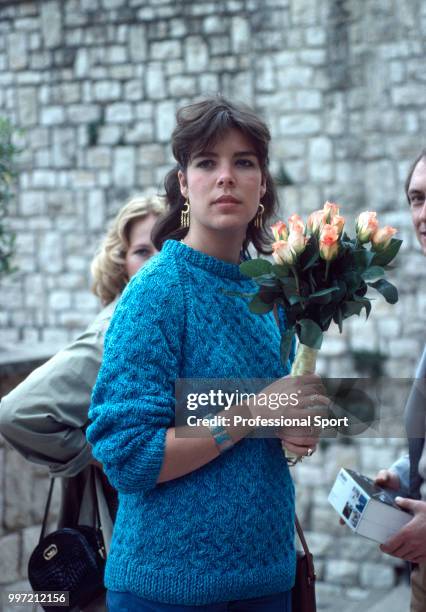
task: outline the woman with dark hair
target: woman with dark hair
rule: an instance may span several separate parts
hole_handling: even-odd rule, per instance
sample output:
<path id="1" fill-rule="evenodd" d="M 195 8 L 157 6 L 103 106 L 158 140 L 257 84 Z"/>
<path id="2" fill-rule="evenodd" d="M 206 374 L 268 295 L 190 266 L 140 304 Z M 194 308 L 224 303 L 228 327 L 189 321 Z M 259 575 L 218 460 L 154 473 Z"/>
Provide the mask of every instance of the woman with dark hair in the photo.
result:
<path id="1" fill-rule="evenodd" d="M 261 391 L 267 399 L 282 393 L 298 396 L 298 409 L 285 406 L 273 413 L 288 416 L 302 407 L 328 403 L 317 377 L 283 378 L 291 368 L 280 364 L 280 334 L 272 313 L 260 317 L 249 312 L 246 301 L 231 294 L 254 291 L 254 283 L 240 272 L 239 264 L 250 242 L 261 252 L 267 252 L 267 235 L 263 227 L 276 208 L 275 190 L 267 167 L 269 136 L 267 126 L 249 109 L 217 97 L 180 109 L 172 139 L 177 165 L 165 180 L 170 211 L 158 221 L 153 233 L 154 245 L 162 251 L 129 285 L 117 307 L 106 340 L 106 350 L 92 400 L 88 438 L 111 483 L 119 491 L 119 506 L 105 577 L 109 610 L 205 610 L 216 612 L 228 610 L 289 611 L 295 568 L 294 533 L 294 489 L 280 444 L 282 439 L 290 451 L 300 455 L 310 454 L 317 441 L 309 428 L 301 428 L 297 435 L 283 427 L 266 439 L 249 437 L 257 420 L 272 414 L 255 396 L 222 409 L 210 396 L 207 417 L 192 425 L 175 426 L 180 406 L 175 397 L 175 383 L 180 379 L 278 379 Z"/>

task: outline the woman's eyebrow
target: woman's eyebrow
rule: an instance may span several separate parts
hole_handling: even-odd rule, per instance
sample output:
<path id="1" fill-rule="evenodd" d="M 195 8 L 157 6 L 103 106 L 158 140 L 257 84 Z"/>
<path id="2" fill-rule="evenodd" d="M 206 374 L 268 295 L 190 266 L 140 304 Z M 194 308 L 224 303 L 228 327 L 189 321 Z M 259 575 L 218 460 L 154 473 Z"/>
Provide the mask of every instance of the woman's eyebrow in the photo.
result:
<path id="1" fill-rule="evenodd" d="M 233 157 L 242 156 L 252 156 L 256 157 L 256 152 L 252 150 L 247 150 L 245 151 L 238 151 L 233 154 Z M 218 154 L 212 151 L 203 151 L 194 155 L 193 159 L 195 159 L 199 157 L 209 156 L 210 157 L 218 157 Z"/>

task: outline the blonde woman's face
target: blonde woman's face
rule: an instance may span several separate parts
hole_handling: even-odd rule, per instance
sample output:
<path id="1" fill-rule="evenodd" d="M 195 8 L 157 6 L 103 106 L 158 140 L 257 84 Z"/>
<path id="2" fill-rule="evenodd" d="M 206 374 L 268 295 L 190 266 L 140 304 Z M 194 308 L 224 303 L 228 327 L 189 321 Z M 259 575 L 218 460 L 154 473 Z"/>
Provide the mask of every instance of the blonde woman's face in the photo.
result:
<path id="1" fill-rule="evenodd" d="M 129 247 L 125 259 L 125 268 L 129 278 L 133 276 L 157 251 L 151 241 L 151 231 L 157 219 L 157 215 L 151 213 L 141 219 L 132 222 L 129 235 Z"/>

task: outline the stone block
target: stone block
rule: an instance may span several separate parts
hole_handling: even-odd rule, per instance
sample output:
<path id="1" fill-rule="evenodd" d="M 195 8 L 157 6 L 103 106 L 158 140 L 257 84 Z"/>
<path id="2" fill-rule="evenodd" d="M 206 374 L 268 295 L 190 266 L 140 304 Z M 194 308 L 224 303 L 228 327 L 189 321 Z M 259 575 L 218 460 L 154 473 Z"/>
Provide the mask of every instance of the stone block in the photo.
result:
<path id="1" fill-rule="evenodd" d="M 11 582 L 19 580 L 22 577 L 19 570 L 19 552 L 20 546 L 19 535 L 16 533 L 11 534 L 0 537 L 0 546 L 2 553 L 0 556 L 0 584 L 7 584 Z"/>
<path id="2" fill-rule="evenodd" d="M 121 126 L 117 125 L 106 125 L 100 127 L 98 134 L 98 143 L 101 145 L 114 145 L 118 143 L 121 139 L 122 135 L 122 130 Z"/>
<path id="3" fill-rule="evenodd" d="M 108 168 L 111 166 L 112 152 L 110 147 L 102 146 L 98 146 L 89 148 L 87 152 L 87 169 Z"/>
<path id="4" fill-rule="evenodd" d="M 28 191 L 23 193 L 20 197 L 20 210 L 21 214 L 26 216 L 39 215 L 45 213 L 46 208 L 44 194 L 40 191 Z"/>
<path id="5" fill-rule="evenodd" d="M 240 16 L 236 16 L 231 18 L 231 36 L 232 50 L 234 54 L 246 53 L 250 50 L 251 46 L 251 34 L 250 25 L 246 18 Z"/>
<path id="6" fill-rule="evenodd" d="M 9 67 L 11 71 L 21 70 L 27 67 L 28 60 L 27 49 L 27 38 L 24 32 L 15 32 L 8 35 L 8 49 Z"/>
<path id="7" fill-rule="evenodd" d="M 316 90 L 304 89 L 295 92 L 296 107 L 297 110 L 318 110 L 322 109 L 323 105 L 323 97 L 322 93 Z"/>
<path id="8" fill-rule="evenodd" d="M 276 76 L 279 86 L 283 88 L 298 88 L 311 87 L 313 80 L 313 69 L 308 66 L 303 66 L 298 65 L 294 66 L 283 67 L 276 71 Z"/>
<path id="9" fill-rule="evenodd" d="M 36 125 L 38 118 L 38 109 L 36 89 L 32 87 L 24 87 L 17 89 L 18 116 L 20 126 L 25 127 Z"/>
<path id="10" fill-rule="evenodd" d="M 143 83 L 141 79 L 134 79 L 126 82 L 124 86 L 124 94 L 123 99 L 127 101 L 135 101 L 137 102 L 143 99 Z"/>
<path id="11" fill-rule="evenodd" d="M 62 40 L 62 26 L 61 3 L 57 0 L 50 0 L 41 4 L 41 28 L 43 40 L 46 47 L 50 48 L 59 46 Z"/>
<path id="12" fill-rule="evenodd" d="M 167 93 L 165 81 L 163 68 L 160 63 L 152 63 L 147 65 L 145 76 L 145 88 L 147 95 L 148 99 L 158 100 L 159 99 L 165 98 Z"/>
<path id="13" fill-rule="evenodd" d="M 257 76 L 255 86 L 257 91 L 268 92 L 272 92 L 276 89 L 275 66 L 272 57 L 268 56 L 260 57 L 256 60 L 256 66 Z"/>
<path id="14" fill-rule="evenodd" d="M 44 233 L 40 240 L 40 249 L 38 253 L 38 262 L 41 270 L 48 273 L 57 273 L 63 270 L 63 241 L 62 236 L 57 232 L 49 231 Z"/>
<path id="15" fill-rule="evenodd" d="M 203 95 L 212 95 L 217 94 L 220 88 L 219 83 L 219 76 L 216 74 L 210 74 L 206 73 L 208 74 L 203 74 L 199 76 L 200 91 Z"/>
<path id="16" fill-rule="evenodd" d="M 121 97 L 121 84 L 116 81 L 98 81 L 94 83 L 93 92 L 94 100 L 101 101 L 106 101 L 119 100 Z"/>
<path id="17" fill-rule="evenodd" d="M 133 119 L 133 112 L 131 104 L 127 103 L 115 103 L 110 105 L 106 109 L 106 121 L 109 123 L 130 123 Z"/>
<path id="18" fill-rule="evenodd" d="M 156 110 L 155 122 L 157 139 L 161 142 L 168 142 L 175 125 L 175 106 L 172 100 L 158 103 Z"/>
<path id="19" fill-rule="evenodd" d="M 188 96 L 192 96 L 196 95 L 197 91 L 197 85 L 195 77 L 191 76 L 178 75 L 169 79 L 169 91 L 171 96 L 176 97 Z"/>
<path id="20" fill-rule="evenodd" d="M 114 150 L 113 173 L 113 180 L 115 185 L 122 187 L 133 187 L 135 180 L 135 149 L 132 147 L 118 147 Z"/>
<path id="21" fill-rule="evenodd" d="M 77 52 L 74 64 L 74 70 L 76 78 L 84 78 L 90 74 L 91 67 L 90 54 L 88 49 L 84 48 L 79 48 Z"/>
<path id="22" fill-rule="evenodd" d="M 57 311 L 68 309 L 71 307 L 71 298 L 70 293 L 63 290 L 58 290 L 56 291 L 52 291 L 49 296 L 49 306 L 52 310 Z"/>
<path id="23" fill-rule="evenodd" d="M 45 125 L 48 126 L 62 124 L 65 119 L 65 112 L 63 107 L 59 106 L 52 106 L 46 107 L 41 109 L 40 117 L 40 121 L 41 125 Z"/>
<path id="24" fill-rule="evenodd" d="M 185 68 L 188 73 L 200 73 L 209 68 L 209 55 L 207 46 L 203 38 L 199 36 L 190 36 L 185 39 L 184 57 L 185 59 Z"/>
<path id="25" fill-rule="evenodd" d="M 154 141 L 154 125 L 152 121 L 139 121 L 131 126 L 130 128 L 126 129 L 124 134 L 124 139 L 127 144 L 139 144 L 145 142 L 149 143 Z"/>
<path id="26" fill-rule="evenodd" d="M 164 41 L 152 41 L 150 49 L 150 56 L 151 60 L 156 61 L 160 61 L 180 58 L 182 55 L 182 50 L 180 41 L 176 40 L 168 40 Z"/>
<path id="27" fill-rule="evenodd" d="M 105 226 L 105 195 L 102 189 L 94 189 L 89 194 L 89 200 L 86 209 L 87 226 L 90 231 L 101 231 Z"/>
<path id="28" fill-rule="evenodd" d="M 145 61 L 147 57 L 147 36 L 146 27 L 141 24 L 134 25 L 132 24 L 129 29 L 129 48 L 130 60 L 136 63 Z"/>
<path id="29" fill-rule="evenodd" d="M 321 131 L 321 117 L 311 114 L 306 113 L 304 114 L 290 114 L 280 117 L 279 123 L 280 133 L 284 136 L 291 135 L 289 136 L 300 135 L 300 136 L 307 135 L 313 135 Z"/>

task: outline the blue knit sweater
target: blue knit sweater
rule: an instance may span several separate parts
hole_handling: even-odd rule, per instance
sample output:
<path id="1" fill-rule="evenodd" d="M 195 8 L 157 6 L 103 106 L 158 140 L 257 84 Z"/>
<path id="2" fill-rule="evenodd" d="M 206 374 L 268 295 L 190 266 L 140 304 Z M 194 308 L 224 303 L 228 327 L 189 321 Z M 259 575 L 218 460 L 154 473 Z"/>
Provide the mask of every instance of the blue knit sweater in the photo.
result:
<path id="1" fill-rule="evenodd" d="M 240 273 L 239 267 L 198 252 L 179 242 L 168 240 L 158 255 L 132 279 L 116 309 L 106 337 L 104 359 L 95 388 L 89 416 L 92 422 L 87 431 L 94 455 L 103 465 L 108 478 L 119 493 L 119 507 L 105 574 L 106 587 L 112 590 L 130 592 L 147 599 L 170 604 L 197 605 L 262 596 L 288 590 L 293 586 L 295 570 L 294 530 L 294 490 L 279 439 L 244 439 L 224 454 L 188 475 L 156 485 L 163 459 L 166 430 L 174 424 L 174 384 L 176 378 L 277 378 L 287 373 L 280 364 L 278 330 L 272 313 L 262 316 L 251 314 L 244 299 L 228 295 L 221 290 L 252 292 L 255 283 Z"/>

